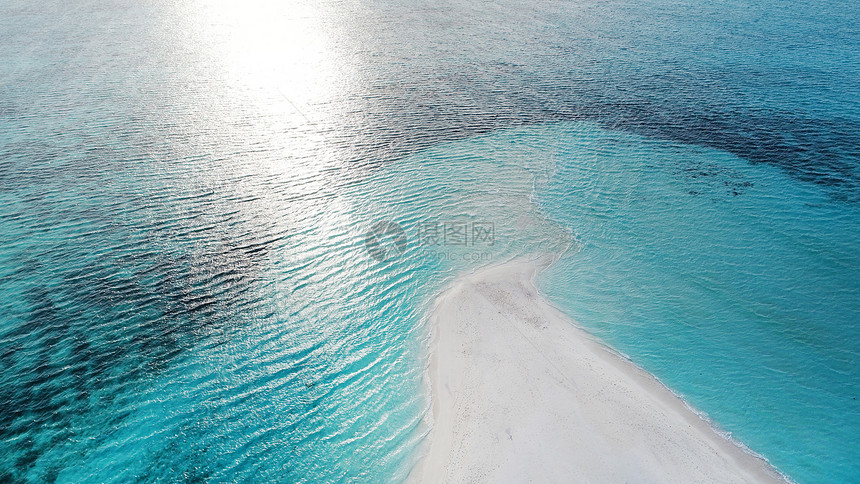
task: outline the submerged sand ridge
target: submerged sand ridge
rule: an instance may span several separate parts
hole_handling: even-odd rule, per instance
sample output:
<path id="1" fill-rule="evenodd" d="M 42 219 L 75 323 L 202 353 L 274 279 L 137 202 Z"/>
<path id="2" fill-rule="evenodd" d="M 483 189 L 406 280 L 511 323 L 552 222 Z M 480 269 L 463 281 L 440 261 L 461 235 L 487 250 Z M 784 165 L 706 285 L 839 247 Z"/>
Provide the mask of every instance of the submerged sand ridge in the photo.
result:
<path id="1" fill-rule="evenodd" d="M 457 279 L 438 299 L 431 318 L 433 337 L 430 376 L 433 398 L 433 423 L 427 454 L 409 476 L 411 481 L 432 482 L 786 482 L 767 462 L 748 453 L 719 434 L 655 378 L 594 339 L 548 303 L 539 294 L 532 281 L 538 267 L 534 262 L 522 260 L 489 267 Z"/>

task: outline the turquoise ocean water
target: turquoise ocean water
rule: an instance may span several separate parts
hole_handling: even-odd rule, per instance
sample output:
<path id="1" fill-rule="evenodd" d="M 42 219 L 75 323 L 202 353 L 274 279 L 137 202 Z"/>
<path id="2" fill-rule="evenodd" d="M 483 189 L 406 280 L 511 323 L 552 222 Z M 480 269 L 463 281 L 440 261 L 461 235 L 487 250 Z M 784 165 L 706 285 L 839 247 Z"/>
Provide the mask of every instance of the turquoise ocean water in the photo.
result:
<path id="1" fill-rule="evenodd" d="M 558 260 L 537 281 L 548 299 L 590 331 L 655 375 L 728 433 L 799 482 L 851 482 L 860 479 L 860 357 L 860 66 L 857 6 L 846 1 L 803 4 L 719 2 L 367 2 L 23 2 L 4 0 L 0 10 L 0 480 L 15 482 L 209 481 L 214 482 L 400 482 L 419 458 L 428 431 L 427 314 L 437 293 L 462 271 L 524 255 L 551 254 Z"/>

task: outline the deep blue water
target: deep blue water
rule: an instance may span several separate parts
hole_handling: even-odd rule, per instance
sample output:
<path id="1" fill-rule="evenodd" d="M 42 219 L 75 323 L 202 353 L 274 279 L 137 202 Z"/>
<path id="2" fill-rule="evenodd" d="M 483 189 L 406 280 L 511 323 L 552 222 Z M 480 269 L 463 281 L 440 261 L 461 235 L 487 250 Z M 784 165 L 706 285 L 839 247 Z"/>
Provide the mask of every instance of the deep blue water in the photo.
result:
<path id="1" fill-rule="evenodd" d="M 849 482 L 860 478 L 860 373 L 860 208 L 860 7 L 857 3 L 623 2 L 204 2 L 0 2 L 0 480 L 16 482 L 166 480 L 401 481 L 420 455 L 430 394 L 423 378 L 428 331 L 424 318 L 434 296 L 458 272 L 493 261 L 544 251 L 561 257 L 539 281 L 548 298 L 585 327 L 651 371 L 727 432 L 799 482 Z M 427 245 L 427 229 L 491 227 L 494 236 L 457 244 Z M 380 220 L 403 227 L 406 246 L 384 241 L 385 261 L 366 249 L 367 232 Z"/>

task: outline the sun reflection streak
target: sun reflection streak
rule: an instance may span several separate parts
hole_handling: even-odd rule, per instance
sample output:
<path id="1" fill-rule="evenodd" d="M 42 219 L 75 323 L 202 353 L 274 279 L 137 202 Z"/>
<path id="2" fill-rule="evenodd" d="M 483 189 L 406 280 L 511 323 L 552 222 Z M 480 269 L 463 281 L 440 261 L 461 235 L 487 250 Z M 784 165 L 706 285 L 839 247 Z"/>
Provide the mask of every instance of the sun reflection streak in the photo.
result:
<path id="1" fill-rule="evenodd" d="M 267 111 L 297 117 L 296 121 L 314 123 L 314 106 L 326 103 L 331 97 L 336 86 L 337 68 L 323 12 L 310 2 L 281 2 L 270 0 L 251 1 L 204 1 L 199 4 L 208 43 L 206 48 L 211 59 L 219 65 L 228 81 L 252 96 Z"/>
<path id="2" fill-rule="evenodd" d="M 255 191 L 274 222 L 286 231 L 313 225 L 317 245 L 324 246 L 329 240 L 343 235 L 344 228 L 359 223 L 354 219 L 354 208 L 336 193 L 344 165 L 344 153 L 333 147 L 332 137 L 337 137 L 338 114 L 345 108 L 344 101 L 351 98 L 348 92 L 356 78 L 354 62 L 343 56 L 342 12 L 304 0 L 285 2 L 269 0 L 234 1 L 196 0 L 192 7 L 200 33 L 202 55 L 223 89 L 209 94 L 214 98 L 227 97 L 229 106 L 241 105 L 240 116 L 235 112 L 224 113 L 242 126 L 242 131 L 249 134 L 253 141 L 242 140 L 250 146 L 242 152 L 243 170 L 255 177 L 266 176 L 265 189 L 260 191 L 258 186 L 245 186 L 239 190 Z M 318 214 L 323 205 L 329 221 L 304 219 L 302 214 Z"/>

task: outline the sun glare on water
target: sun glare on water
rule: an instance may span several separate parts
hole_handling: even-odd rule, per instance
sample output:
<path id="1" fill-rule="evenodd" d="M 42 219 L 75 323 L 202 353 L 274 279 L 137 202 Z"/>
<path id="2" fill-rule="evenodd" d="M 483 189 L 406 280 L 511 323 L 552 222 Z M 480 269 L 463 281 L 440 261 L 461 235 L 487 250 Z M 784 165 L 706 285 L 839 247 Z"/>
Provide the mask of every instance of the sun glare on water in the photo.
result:
<path id="1" fill-rule="evenodd" d="M 258 98 L 261 105 L 271 112 L 280 112 L 289 117 L 296 117 L 303 122 L 317 123 L 315 106 L 329 102 L 345 73 L 338 68 L 331 44 L 332 25 L 326 21 L 326 14 L 310 2 L 281 2 L 269 0 L 245 1 L 222 1 L 212 0 L 195 4 L 201 19 L 199 24 L 204 31 L 209 55 L 221 68 L 228 81 Z"/>

